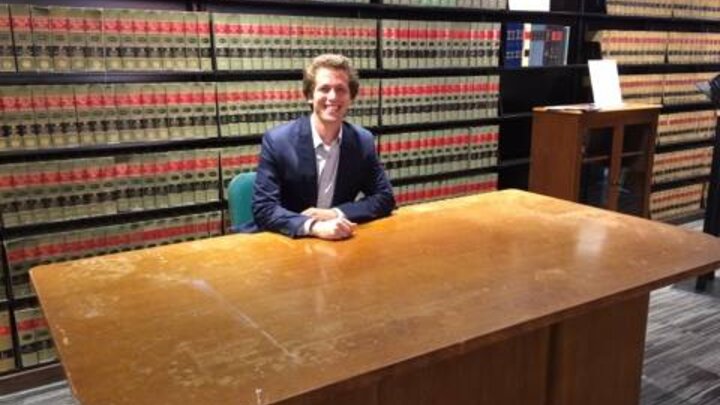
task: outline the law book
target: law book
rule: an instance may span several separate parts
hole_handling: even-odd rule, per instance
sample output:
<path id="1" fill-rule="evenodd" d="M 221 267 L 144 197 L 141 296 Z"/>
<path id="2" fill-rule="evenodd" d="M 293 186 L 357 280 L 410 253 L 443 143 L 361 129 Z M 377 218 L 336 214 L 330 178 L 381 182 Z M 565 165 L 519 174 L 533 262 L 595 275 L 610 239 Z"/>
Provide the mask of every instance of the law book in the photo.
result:
<path id="1" fill-rule="evenodd" d="M 17 330 L 18 346 L 26 346 L 35 342 L 35 326 L 33 320 L 33 308 L 21 308 L 14 311 L 16 330 Z M 24 356 L 23 357 L 23 365 L 25 365 Z"/>
<path id="2" fill-rule="evenodd" d="M 218 190 L 220 183 L 220 149 L 208 149 L 204 166 L 206 175 L 205 188 L 206 196 L 204 200 L 208 202 L 215 201 L 219 201 L 220 197 Z M 252 144 L 251 149 L 257 146 Z"/>
<path id="3" fill-rule="evenodd" d="M 190 151 L 185 151 L 181 152 L 182 178 L 183 185 L 182 198 L 182 205 L 191 205 L 196 203 L 195 198 L 196 195 L 195 190 L 197 186 L 197 177 L 198 173 L 197 166 L 197 157 L 200 153 L 200 150 L 194 150 Z"/>
<path id="4" fill-rule="evenodd" d="M 133 40 L 132 56 L 135 60 L 134 69 L 144 71 L 151 70 L 151 61 L 149 49 L 150 44 L 149 39 L 149 35 L 150 13 L 145 10 L 132 10 L 131 14 L 132 22 L 132 42 Z"/>
<path id="5" fill-rule="evenodd" d="M 189 138 L 194 138 L 196 139 L 205 137 L 205 126 L 203 120 L 205 114 L 204 95 L 204 83 L 192 83 L 190 87 L 190 102 L 189 106 L 191 110 L 189 114 L 190 115 L 189 124 Z"/>
<path id="6" fill-rule="evenodd" d="M 197 99 L 196 82 L 191 86 L 183 85 L 185 84 L 175 83 L 174 85 L 177 91 L 180 111 L 180 115 L 178 125 L 180 130 L 179 134 L 181 139 L 191 139 L 195 137 L 194 119 L 195 109 L 193 104 Z"/>
<path id="7" fill-rule="evenodd" d="M 219 70 L 244 70 L 247 56 L 250 50 L 244 47 L 244 42 L 250 43 L 249 39 L 242 34 L 247 31 L 247 26 L 242 15 L 228 14 L 223 15 L 213 14 L 213 18 L 217 21 L 217 30 L 215 35 L 216 47 L 216 62 Z M 218 55 L 224 56 L 218 60 Z"/>
<path id="8" fill-rule="evenodd" d="M 172 20 L 173 21 L 172 12 L 163 12 L 160 21 L 160 27 L 162 34 L 162 46 L 160 49 L 160 53 L 162 61 L 162 69 L 171 71 L 175 69 L 174 59 L 177 55 L 177 51 L 174 47 L 175 45 Z"/>
<path id="9" fill-rule="evenodd" d="M 183 28 L 185 48 L 185 61 L 186 69 L 192 71 L 200 71 L 200 55 L 199 51 L 198 20 L 198 16 L 196 16 L 194 12 L 183 13 Z"/>
<path id="10" fill-rule="evenodd" d="M 135 11 L 130 9 L 117 9 L 118 32 L 120 45 L 119 50 L 119 56 L 121 60 L 120 70 L 127 71 L 133 71 L 138 69 L 137 47 L 135 43 L 135 36 L 133 30 L 133 21 L 135 17 Z"/>
<path id="11" fill-rule="evenodd" d="M 121 9 L 103 9 L 102 14 L 102 27 L 104 46 L 105 66 L 108 71 L 118 71 L 123 69 L 123 56 L 125 52 L 122 41 L 120 21 Z"/>
<path id="12" fill-rule="evenodd" d="M 102 27 L 103 20 L 102 19 L 103 10 L 98 8 L 84 8 L 82 11 L 85 44 L 83 49 L 83 53 L 85 60 L 85 67 L 87 71 L 106 71 L 104 52 L 104 37 Z"/>
<path id="13" fill-rule="evenodd" d="M 2 4 L 0 7 L 0 71 L 7 72 L 14 72 L 17 70 L 15 62 L 15 56 L 13 46 L 13 42 L 11 26 L 10 11 L 8 4 Z M 2 368 L 1 364 L 3 360 L 0 360 L 0 369 Z"/>
<path id="14" fill-rule="evenodd" d="M 398 52 L 399 41 L 398 40 L 398 27 L 399 21 L 395 20 L 381 20 L 382 28 L 381 32 L 382 36 L 382 60 L 383 68 L 388 69 L 394 69 L 398 67 L 398 61 L 396 56 Z"/>
<path id="15" fill-rule="evenodd" d="M 171 29 L 173 41 L 173 45 L 171 49 L 171 57 L 173 61 L 173 65 L 172 70 L 183 71 L 188 71 L 186 51 L 187 46 L 185 38 L 184 12 L 170 12 Z"/>
<path id="16" fill-rule="evenodd" d="M 151 142 L 161 139 L 159 133 L 158 127 L 157 112 L 156 88 L 158 84 L 148 84 L 142 86 L 138 89 L 140 101 L 140 107 L 142 111 L 140 121 L 140 129 L 144 135 L 142 140 Z"/>
<path id="17" fill-rule="evenodd" d="M 33 44 L 31 24 L 31 16 L 30 5 L 12 4 L 9 6 L 15 57 L 18 72 L 35 71 L 37 68 L 33 54 Z"/>
<path id="18" fill-rule="evenodd" d="M 148 69 L 152 71 L 158 71 L 163 69 L 163 33 L 162 26 L 163 12 L 156 10 L 148 10 L 145 12 L 146 28 L 146 53 Z"/>
<path id="19" fill-rule="evenodd" d="M 174 140 L 183 138 L 182 128 L 185 122 L 180 104 L 180 87 L 175 83 L 168 83 L 165 85 L 165 89 L 167 108 L 167 122 L 169 139 Z"/>
<path id="20" fill-rule="evenodd" d="M 129 141 L 136 142 L 142 142 L 147 140 L 147 136 L 143 122 L 145 115 L 145 109 L 142 103 L 142 90 L 144 86 L 142 85 L 132 84 L 134 85 L 128 85 L 128 100 L 130 105 L 129 126 Z"/>
<path id="21" fill-rule="evenodd" d="M 99 120 L 99 125 L 96 129 L 95 134 L 99 144 L 113 144 L 119 142 L 118 119 L 116 112 L 114 88 L 113 84 L 93 84 L 92 87 L 92 95 L 95 106 L 95 114 Z"/>
<path id="22" fill-rule="evenodd" d="M 129 156 L 128 171 L 129 180 L 128 195 L 129 209 L 132 211 L 141 211 L 145 209 L 144 202 L 144 196 L 143 194 L 146 187 L 146 181 L 148 180 L 148 176 L 143 172 L 144 162 L 148 155 L 144 154 L 133 154 Z"/>
<path id="23" fill-rule="evenodd" d="M 9 313 L 6 309 L 0 312 L 0 372 L 12 370 L 15 368 L 14 359 L 14 354 L 12 340 L 12 329 L 11 329 Z"/>
<path id="24" fill-rule="evenodd" d="M 184 186 L 182 168 L 182 159 L 179 151 L 167 152 L 167 162 L 166 160 L 167 168 L 166 172 L 167 174 L 167 181 L 166 185 L 168 192 L 168 204 L 170 207 L 182 205 L 182 195 Z"/>
<path id="25" fill-rule="evenodd" d="M 19 98 L 22 93 L 19 87 L 15 86 L 9 86 L 7 87 L 0 87 L 0 97 L 2 104 L 2 109 L 4 117 L 3 128 L 3 140 L 2 147 L 6 150 L 14 150 L 21 149 L 23 144 L 22 137 L 27 132 L 26 123 L 22 121 L 22 116 L 18 104 Z"/>
<path id="26" fill-rule="evenodd" d="M 147 22 L 147 57 L 148 69 L 155 71 L 162 70 L 164 65 L 164 55 L 166 54 L 163 42 L 164 36 L 163 26 L 162 22 L 164 17 L 163 12 L 156 10 L 150 10 L 145 13 L 145 18 Z"/>
<path id="27" fill-rule="evenodd" d="M 131 127 L 131 121 L 132 107 L 130 97 L 130 95 L 133 91 L 130 84 L 117 84 L 113 86 L 113 90 L 115 114 L 115 122 L 117 130 L 118 142 L 122 143 L 133 142 L 133 130 Z"/>
<path id="28" fill-rule="evenodd" d="M 54 52 L 53 57 L 53 70 L 57 72 L 69 71 L 73 70 L 72 64 L 74 53 L 73 42 L 72 44 L 69 28 L 69 15 L 71 9 L 64 7 L 56 7 L 50 7 L 50 17 L 51 39 Z"/>
<path id="29" fill-rule="evenodd" d="M 229 112 L 229 93 L 231 84 L 224 82 L 217 82 L 216 86 L 217 92 L 217 105 L 219 120 L 219 136 L 223 137 L 229 134 L 230 119 Z"/>
<path id="30" fill-rule="evenodd" d="M 68 45 L 67 52 L 67 56 L 69 60 L 70 70 L 77 71 L 83 71 L 87 70 L 85 52 L 86 45 L 85 18 L 83 9 L 77 8 L 64 8 L 67 19 L 67 41 Z"/>
<path id="31" fill-rule="evenodd" d="M 234 136 L 249 135 L 249 117 L 250 113 L 248 109 L 249 106 L 247 96 L 248 89 L 246 87 L 250 85 L 246 83 L 228 83 L 228 102 L 229 106 L 228 111 L 228 131 L 227 135 L 223 134 L 223 136 Z"/>
<path id="32" fill-rule="evenodd" d="M 198 45 L 199 67 L 201 71 L 211 71 L 213 68 L 212 61 L 212 57 L 210 17 L 210 13 L 204 12 L 194 12 L 196 19 L 196 32 L 198 39 L 197 41 Z"/>
<path id="33" fill-rule="evenodd" d="M 53 57 L 54 49 L 52 43 L 52 39 L 50 21 L 50 8 L 34 6 L 31 9 L 31 26 L 32 32 L 33 54 L 38 71 L 48 72 L 53 70 Z"/>
<path id="34" fill-rule="evenodd" d="M 13 183 L 13 165 L 0 165 L 0 221 L 5 227 L 9 226 L 5 222 L 5 217 L 12 215 L 11 212 L 14 208 L 12 207 L 14 198 L 13 192 L 14 188 Z"/>
<path id="35" fill-rule="evenodd" d="M 244 15 L 242 18 L 242 24 L 247 30 L 247 42 L 242 42 L 242 38 L 240 44 L 248 44 L 249 48 L 246 56 L 244 69 L 252 70 L 260 70 L 264 69 L 266 63 L 265 56 L 265 49 L 270 45 L 263 34 L 266 26 L 273 17 L 266 15 Z M 314 39 L 319 42 L 319 32 L 315 30 L 315 19 L 311 19 Z M 273 69 L 268 60 L 268 69 Z M 240 35 L 244 35 L 241 31 Z"/>
<path id="36" fill-rule="evenodd" d="M 90 106 L 90 86 L 86 84 L 83 84 L 74 86 L 74 100 L 76 112 L 76 117 L 79 145 L 92 145 L 96 143 L 95 132 L 91 123 L 92 122 L 93 112 Z"/>

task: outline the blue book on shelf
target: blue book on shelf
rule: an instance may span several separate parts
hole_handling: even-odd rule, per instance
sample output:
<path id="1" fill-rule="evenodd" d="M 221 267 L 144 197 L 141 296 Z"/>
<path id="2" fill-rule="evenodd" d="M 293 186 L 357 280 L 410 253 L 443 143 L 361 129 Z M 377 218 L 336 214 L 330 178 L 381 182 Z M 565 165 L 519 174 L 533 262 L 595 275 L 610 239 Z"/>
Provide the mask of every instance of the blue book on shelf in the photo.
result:
<path id="1" fill-rule="evenodd" d="M 529 66 L 544 66 L 544 50 L 546 43 L 547 26 L 544 24 L 539 24 L 533 23 L 531 27 L 530 53 L 529 58 Z"/>
<path id="2" fill-rule="evenodd" d="M 523 24 L 521 23 L 508 22 L 506 25 L 505 61 L 503 66 L 512 68 L 521 67 L 521 55 L 523 40 Z"/>

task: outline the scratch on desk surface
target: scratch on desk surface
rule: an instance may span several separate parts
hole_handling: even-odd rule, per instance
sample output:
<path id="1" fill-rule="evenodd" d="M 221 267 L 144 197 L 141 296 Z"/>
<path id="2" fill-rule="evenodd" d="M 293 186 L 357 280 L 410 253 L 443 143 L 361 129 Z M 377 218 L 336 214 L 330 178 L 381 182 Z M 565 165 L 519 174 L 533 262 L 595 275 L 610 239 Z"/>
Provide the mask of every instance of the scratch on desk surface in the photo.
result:
<path id="1" fill-rule="evenodd" d="M 257 401 L 257 405 L 263 405 L 264 402 L 262 398 L 262 392 L 263 392 L 261 388 L 256 388 L 255 391 Z"/>
<path id="2" fill-rule="evenodd" d="M 298 355 L 290 351 L 279 342 L 268 332 L 259 325 L 250 317 L 228 301 L 204 280 L 198 279 L 194 279 L 189 282 L 194 288 L 219 302 L 225 310 L 226 310 L 238 321 L 254 329 L 258 332 L 268 341 L 274 346 L 283 352 L 283 354 L 292 359 L 294 362 L 299 363 L 300 359 Z"/>

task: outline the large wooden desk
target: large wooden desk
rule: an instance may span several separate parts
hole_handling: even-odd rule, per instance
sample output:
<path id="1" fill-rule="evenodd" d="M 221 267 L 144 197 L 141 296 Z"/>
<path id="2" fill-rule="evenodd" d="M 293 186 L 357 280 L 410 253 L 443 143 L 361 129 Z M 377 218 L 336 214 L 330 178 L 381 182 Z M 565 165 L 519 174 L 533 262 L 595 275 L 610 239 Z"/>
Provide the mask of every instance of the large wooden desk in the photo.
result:
<path id="1" fill-rule="evenodd" d="M 371 404 L 614 405 L 637 404 L 649 291 L 677 280 L 710 271 L 720 265 L 720 241 L 708 235 L 520 191 L 505 191 L 400 209 L 393 217 L 362 226 L 353 239 L 336 243 L 310 239 L 292 240 L 273 234 L 235 235 L 35 268 L 31 273 L 74 393 L 85 405 L 134 404 Z"/>

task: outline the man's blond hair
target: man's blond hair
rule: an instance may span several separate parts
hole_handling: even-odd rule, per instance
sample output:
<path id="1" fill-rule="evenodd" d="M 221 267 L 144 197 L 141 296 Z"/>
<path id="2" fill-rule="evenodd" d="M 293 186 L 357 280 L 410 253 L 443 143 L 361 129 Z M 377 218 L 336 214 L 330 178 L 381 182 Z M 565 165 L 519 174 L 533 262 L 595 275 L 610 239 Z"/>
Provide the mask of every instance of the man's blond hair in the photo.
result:
<path id="1" fill-rule="evenodd" d="M 315 88 L 315 82 L 317 70 L 323 68 L 344 71 L 348 75 L 349 83 L 350 97 L 354 100 L 358 93 L 359 89 L 359 77 L 357 71 L 352 65 L 350 59 L 340 54 L 323 54 L 314 58 L 310 64 L 304 69 L 303 76 L 303 93 L 307 100 L 312 99 Z"/>

